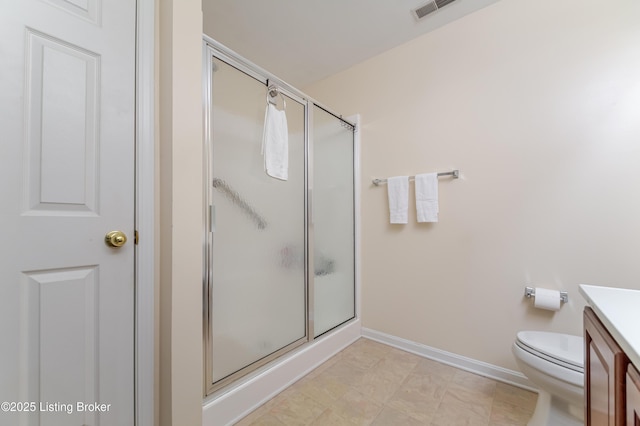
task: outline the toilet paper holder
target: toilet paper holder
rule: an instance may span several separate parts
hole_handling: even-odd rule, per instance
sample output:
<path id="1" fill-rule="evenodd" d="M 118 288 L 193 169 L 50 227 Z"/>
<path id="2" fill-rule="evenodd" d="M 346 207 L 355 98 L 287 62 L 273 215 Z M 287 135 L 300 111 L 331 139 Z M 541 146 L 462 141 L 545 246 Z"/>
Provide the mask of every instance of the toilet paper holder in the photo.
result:
<path id="1" fill-rule="evenodd" d="M 535 297 L 535 289 L 532 287 L 527 286 L 526 288 L 525 286 L 525 297 L 529 298 L 534 297 Z M 568 303 L 568 292 L 566 291 L 560 291 L 560 298 L 561 302 L 566 303 Z"/>

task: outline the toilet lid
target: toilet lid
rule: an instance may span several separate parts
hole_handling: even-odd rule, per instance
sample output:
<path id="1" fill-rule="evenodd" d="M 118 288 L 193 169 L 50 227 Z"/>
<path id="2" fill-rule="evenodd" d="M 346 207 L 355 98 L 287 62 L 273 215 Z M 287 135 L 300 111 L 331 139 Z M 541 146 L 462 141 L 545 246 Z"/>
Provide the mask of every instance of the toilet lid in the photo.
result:
<path id="1" fill-rule="evenodd" d="M 584 342 L 583 337 L 559 333 L 536 331 L 522 331 L 517 333 L 517 340 L 524 345 L 523 349 L 538 353 L 561 365 L 566 363 L 569 368 L 573 367 L 582 370 L 584 365 Z"/>

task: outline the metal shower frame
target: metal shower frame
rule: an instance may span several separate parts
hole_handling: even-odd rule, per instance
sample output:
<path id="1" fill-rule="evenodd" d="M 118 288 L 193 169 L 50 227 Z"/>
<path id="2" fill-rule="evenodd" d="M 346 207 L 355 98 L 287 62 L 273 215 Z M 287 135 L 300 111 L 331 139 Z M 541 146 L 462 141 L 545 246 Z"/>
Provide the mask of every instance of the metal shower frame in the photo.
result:
<path id="1" fill-rule="evenodd" d="M 314 341 L 314 276 L 308 271 L 314 271 L 314 233 L 311 201 L 313 201 L 313 153 L 311 149 L 313 130 L 313 106 L 316 106 L 340 120 L 341 124 L 354 132 L 354 262 L 354 317 L 335 327 L 337 328 L 356 320 L 359 316 L 357 301 L 359 297 L 357 283 L 359 279 L 358 264 L 358 243 L 359 226 L 356 219 L 359 209 L 356 171 L 358 170 L 359 154 L 356 143 L 356 124 L 347 120 L 288 84 L 209 37 L 203 35 L 203 110 L 204 134 L 203 161 L 206 183 L 204 187 L 205 213 L 203 227 L 203 253 L 204 257 L 203 270 L 203 354 L 204 364 L 203 393 L 205 397 L 214 396 L 224 392 L 241 378 L 256 372 L 272 361 L 301 346 Z M 214 58 L 224 62 L 264 84 L 266 89 L 276 85 L 279 95 L 283 95 L 303 105 L 305 121 L 305 157 L 307 161 L 304 178 L 306 191 L 304 195 L 305 211 L 305 300 L 305 336 L 295 341 L 262 359 L 214 383 L 213 379 L 211 313 L 210 309 L 212 305 L 210 254 L 211 240 L 211 192 L 213 176 L 210 176 L 211 164 L 211 109 L 212 101 L 211 97 L 214 67 Z"/>

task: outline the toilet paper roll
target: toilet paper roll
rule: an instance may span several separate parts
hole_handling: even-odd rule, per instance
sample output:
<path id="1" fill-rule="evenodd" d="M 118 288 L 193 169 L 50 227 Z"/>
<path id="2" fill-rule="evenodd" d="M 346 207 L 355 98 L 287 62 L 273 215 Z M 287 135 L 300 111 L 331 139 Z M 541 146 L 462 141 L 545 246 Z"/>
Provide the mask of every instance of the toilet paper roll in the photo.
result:
<path id="1" fill-rule="evenodd" d="M 561 304 L 560 292 L 556 290 L 552 290 L 543 288 L 535 288 L 535 297 L 534 306 L 537 308 L 549 310 L 554 311 L 559 311 Z"/>

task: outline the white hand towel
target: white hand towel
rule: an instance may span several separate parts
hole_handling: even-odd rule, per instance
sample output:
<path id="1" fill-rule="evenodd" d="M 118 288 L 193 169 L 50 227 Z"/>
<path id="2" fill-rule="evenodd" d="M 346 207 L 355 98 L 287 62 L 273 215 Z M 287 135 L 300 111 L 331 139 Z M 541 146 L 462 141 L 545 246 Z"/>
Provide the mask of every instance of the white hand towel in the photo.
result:
<path id="1" fill-rule="evenodd" d="M 390 223 L 395 224 L 404 224 L 408 223 L 408 193 L 409 181 L 408 176 L 400 176 L 396 177 L 387 178 L 388 195 L 390 211 Z"/>
<path id="2" fill-rule="evenodd" d="M 288 131 L 286 115 L 284 110 L 278 110 L 275 105 L 268 103 L 265 115 L 265 121 L 262 142 L 262 152 L 264 156 L 266 173 L 271 177 L 283 180 L 288 180 Z"/>
<path id="3" fill-rule="evenodd" d="M 438 222 L 439 205 L 438 202 L 438 180 L 437 173 L 419 174 L 415 176 L 415 188 L 417 215 L 417 222 Z"/>

